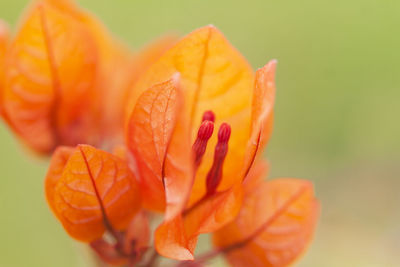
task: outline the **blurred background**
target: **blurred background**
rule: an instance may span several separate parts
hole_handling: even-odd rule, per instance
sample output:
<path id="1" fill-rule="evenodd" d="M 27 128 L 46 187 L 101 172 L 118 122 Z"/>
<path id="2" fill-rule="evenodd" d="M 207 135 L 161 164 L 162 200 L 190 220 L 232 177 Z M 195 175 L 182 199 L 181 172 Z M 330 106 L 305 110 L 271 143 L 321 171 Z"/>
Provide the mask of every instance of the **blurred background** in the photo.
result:
<path id="1" fill-rule="evenodd" d="M 400 0 L 313 0 L 291 1 L 251 0 L 242 1 L 228 0 L 157 1 L 111 0 L 80 0 L 80 4 L 99 16 L 115 35 L 120 36 L 133 48 L 139 48 L 159 35 L 172 30 L 184 34 L 210 23 L 216 25 L 257 69 L 273 58 L 278 59 L 276 116 L 274 133 L 267 152 L 272 168 L 271 177 L 284 176 L 306 178 L 314 181 L 317 194 L 322 203 L 322 213 L 315 239 L 311 247 L 298 266 L 350 267 L 359 266 L 400 266 L 400 64 Z M 84 258 L 77 252 L 79 245 L 68 237 L 50 213 L 44 199 L 43 179 L 48 163 L 28 155 L 2 123 L 0 129 L 0 267 L 7 267 L 63 267 L 86 266 Z M 14 27 L 28 0 L 0 0 L 0 16 Z M 224 266 L 221 259 L 209 266 Z"/>

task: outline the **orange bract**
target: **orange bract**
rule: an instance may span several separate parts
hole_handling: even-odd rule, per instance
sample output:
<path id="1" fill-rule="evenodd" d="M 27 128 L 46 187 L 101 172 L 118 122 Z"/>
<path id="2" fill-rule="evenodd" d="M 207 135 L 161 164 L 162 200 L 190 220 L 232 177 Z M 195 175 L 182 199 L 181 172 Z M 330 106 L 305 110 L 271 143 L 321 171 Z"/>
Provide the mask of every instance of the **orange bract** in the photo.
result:
<path id="1" fill-rule="evenodd" d="M 67 232 L 74 238 L 82 241 L 89 242 L 101 238 L 107 227 L 113 227 L 118 230 L 126 229 L 129 221 L 138 210 L 140 206 L 138 187 L 134 178 L 128 169 L 126 162 L 116 156 L 102 151 L 86 145 L 80 145 L 72 151 L 66 149 L 58 150 L 54 157 L 48 174 L 46 180 L 46 191 L 49 204 L 55 214 L 62 223 Z M 70 157 L 62 169 L 65 158 L 70 153 Z"/>
<path id="2" fill-rule="evenodd" d="M 78 141 L 92 144 L 94 140 L 90 139 L 93 128 L 94 105 L 93 104 L 97 57 L 95 44 L 84 27 L 79 23 L 45 2 L 38 2 L 29 11 L 20 29 L 7 52 L 6 64 L 5 83 L 2 100 L 6 116 L 13 129 L 21 136 L 23 140 L 36 150 L 43 153 L 53 150 L 58 143 L 74 144 Z"/>
<path id="3" fill-rule="evenodd" d="M 136 162 L 140 174 L 141 188 L 143 193 L 145 206 L 151 209 L 164 211 L 166 201 L 170 206 L 177 202 L 179 206 L 184 202 L 181 198 L 185 193 L 181 191 L 175 192 L 175 186 L 179 190 L 183 184 L 178 181 L 180 178 L 173 175 L 179 175 L 179 170 L 171 173 L 170 169 L 170 158 L 173 157 L 177 160 L 182 156 L 177 153 L 181 152 L 183 156 L 188 157 L 184 163 L 178 166 L 184 173 L 182 174 L 186 180 L 191 177 L 190 172 L 191 158 L 190 143 L 186 143 L 184 139 L 177 142 L 172 139 L 172 135 L 178 131 L 183 130 L 181 125 L 177 125 L 177 121 L 178 113 L 182 106 L 182 98 L 179 86 L 179 75 L 166 82 L 156 85 L 144 92 L 137 102 L 129 122 L 127 133 L 128 146 L 135 157 Z M 184 192 L 188 192 L 190 183 L 186 181 L 187 187 Z M 184 149 L 179 149 L 179 145 L 185 145 Z M 186 165 L 189 169 L 185 171 Z M 187 133 L 187 139 L 190 137 Z"/>
<path id="4" fill-rule="evenodd" d="M 264 148 L 268 141 L 272 131 L 273 121 L 273 110 L 275 99 L 275 78 L 276 60 L 273 60 L 256 72 L 255 82 L 253 96 L 251 120 L 252 120 L 250 138 L 248 142 L 244 166 L 244 176 L 245 176 L 258 156 L 261 155 Z"/>
<path id="5" fill-rule="evenodd" d="M 310 241 L 315 227 L 319 209 L 319 205 L 314 196 L 312 185 L 308 181 L 292 179 L 285 179 L 281 178 L 268 182 L 261 182 L 255 187 L 253 186 L 248 188 L 241 211 L 235 221 L 220 230 L 213 235 L 213 241 L 217 248 L 224 252 L 229 262 L 234 266 L 287 266 L 301 254 Z"/>

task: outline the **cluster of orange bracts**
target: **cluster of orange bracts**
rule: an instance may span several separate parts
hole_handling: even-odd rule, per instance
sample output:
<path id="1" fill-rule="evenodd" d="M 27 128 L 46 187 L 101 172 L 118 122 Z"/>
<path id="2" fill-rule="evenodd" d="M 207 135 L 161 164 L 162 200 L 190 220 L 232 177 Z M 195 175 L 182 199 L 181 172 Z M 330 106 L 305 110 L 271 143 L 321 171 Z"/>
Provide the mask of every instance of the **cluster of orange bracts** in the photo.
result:
<path id="1" fill-rule="evenodd" d="M 244 59 L 214 26 L 207 26 L 194 31 L 180 40 L 168 37 L 159 40 L 136 55 L 114 39 L 96 19 L 67 0 L 43 0 L 33 2 L 23 18 L 16 35 L 11 38 L 4 23 L 0 23 L 0 65 L 1 111 L 2 117 L 23 143 L 36 152 L 52 156 L 45 183 L 46 196 L 50 207 L 71 237 L 90 244 L 104 262 L 114 265 L 155 264 L 156 255 L 149 257 L 151 229 L 148 222 L 157 214 L 163 214 L 162 221 L 154 231 L 154 249 L 162 256 L 182 261 L 184 265 L 201 265 L 213 256 L 224 255 L 232 266 L 285 266 L 293 262 L 305 249 L 313 234 L 319 210 L 311 183 L 300 179 L 284 178 L 264 181 L 268 166 L 261 156 L 272 129 L 275 84 L 274 80 L 276 61 L 271 61 L 255 73 Z M 199 257 L 193 257 L 198 237 L 201 233 L 212 233 L 213 247 L 209 253 Z"/>

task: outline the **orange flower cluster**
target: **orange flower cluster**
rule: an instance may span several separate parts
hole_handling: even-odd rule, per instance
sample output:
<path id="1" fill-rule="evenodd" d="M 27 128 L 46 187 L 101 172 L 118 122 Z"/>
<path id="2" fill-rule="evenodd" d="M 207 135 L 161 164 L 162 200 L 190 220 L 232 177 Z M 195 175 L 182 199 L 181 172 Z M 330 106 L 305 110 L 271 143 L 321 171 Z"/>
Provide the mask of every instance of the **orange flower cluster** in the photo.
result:
<path id="1" fill-rule="evenodd" d="M 200 266 L 213 257 L 223 254 L 232 266 L 287 266 L 300 256 L 312 238 L 318 216 L 319 208 L 311 183 L 300 179 L 285 178 L 263 181 L 269 167 L 262 157 L 262 152 L 272 132 L 276 61 L 271 61 L 255 73 L 246 61 L 214 26 L 206 26 L 195 31 L 178 41 L 173 38 L 163 38 L 137 54 L 132 53 L 106 31 L 100 22 L 68 0 L 41 0 L 33 3 L 25 15 L 15 36 L 10 38 L 6 26 L 0 23 L 0 64 L 1 114 L 9 126 L 28 147 L 41 154 L 53 154 L 45 182 L 46 195 L 50 208 L 71 237 L 89 244 L 103 261 L 112 265 L 136 265 L 155 266 L 158 255 L 182 261 L 179 266 Z M 211 232 L 214 247 L 209 253 L 194 257 L 198 235 Z M 157 214 L 163 214 L 163 219 L 154 231 L 154 247 L 156 252 L 150 257 L 151 221 Z"/>

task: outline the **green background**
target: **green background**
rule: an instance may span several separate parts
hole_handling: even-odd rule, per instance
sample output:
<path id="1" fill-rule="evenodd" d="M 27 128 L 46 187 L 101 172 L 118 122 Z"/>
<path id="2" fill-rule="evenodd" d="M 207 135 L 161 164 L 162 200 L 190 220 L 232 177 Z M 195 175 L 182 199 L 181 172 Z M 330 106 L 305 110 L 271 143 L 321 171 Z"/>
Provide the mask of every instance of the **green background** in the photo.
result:
<path id="1" fill-rule="evenodd" d="M 248 0 L 244 1 L 222 0 L 158 0 L 81 0 L 81 5 L 97 14 L 111 30 L 134 48 L 138 48 L 163 33 L 173 30 L 183 34 L 210 23 L 216 25 L 257 69 L 274 57 L 279 60 L 277 75 L 277 95 L 275 129 L 267 154 L 272 164 L 272 177 L 283 176 L 307 178 L 314 182 L 318 196 L 322 203 L 322 213 L 315 241 L 298 266 L 364 266 L 398 266 L 400 262 L 400 128 L 399 124 L 400 106 L 400 0 L 320 0 L 294 1 Z M 50 213 L 44 200 L 43 181 L 47 163 L 28 154 L 17 142 L 3 124 L 0 129 L 0 267 L 56 267 L 86 266 L 84 259 L 78 251 L 80 246 L 68 237 Z M 25 5 L 26 0 L 0 0 L 0 16 L 14 26 Z"/>

